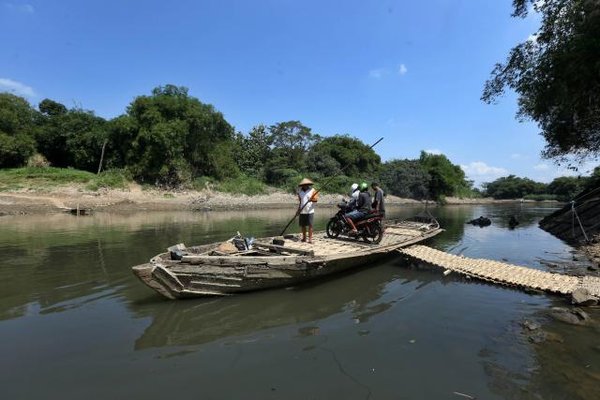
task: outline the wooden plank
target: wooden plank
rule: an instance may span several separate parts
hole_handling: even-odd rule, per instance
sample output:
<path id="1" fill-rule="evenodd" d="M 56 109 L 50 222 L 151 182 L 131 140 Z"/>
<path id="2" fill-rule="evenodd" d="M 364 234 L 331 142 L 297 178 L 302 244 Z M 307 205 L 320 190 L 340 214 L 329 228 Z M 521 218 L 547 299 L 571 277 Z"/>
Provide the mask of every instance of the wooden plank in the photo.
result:
<path id="1" fill-rule="evenodd" d="M 255 247 L 261 247 L 266 248 L 270 250 L 274 250 L 278 252 L 286 252 L 294 254 L 299 254 L 305 256 L 314 256 L 314 251 L 310 250 L 304 250 L 291 247 L 264 243 L 258 242 L 254 242 L 253 245 Z"/>

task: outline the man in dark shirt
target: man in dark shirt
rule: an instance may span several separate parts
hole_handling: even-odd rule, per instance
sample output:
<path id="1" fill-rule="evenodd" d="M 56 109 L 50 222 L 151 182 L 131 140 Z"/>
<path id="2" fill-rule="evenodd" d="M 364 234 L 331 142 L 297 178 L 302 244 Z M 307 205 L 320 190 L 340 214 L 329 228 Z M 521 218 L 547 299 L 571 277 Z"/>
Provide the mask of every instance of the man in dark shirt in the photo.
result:
<path id="1" fill-rule="evenodd" d="M 373 209 L 378 212 L 384 216 L 385 216 L 385 211 L 384 194 L 383 190 L 379 187 L 378 183 L 374 182 L 370 185 L 374 191 L 374 200 L 372 206 Z"/>
<path id="2" fill-rule="evenodd" d="M 355 210 L 345 214 L 346 219 L 352 228 L 353 233 L 357 232 L 354 222 L 364 217 L 371 212 L 371 197 L 368 191 L 368 186 L 366 182 L 362 182 L 360 186 L 360 193 L 357 200 L 357 205 Z"/>

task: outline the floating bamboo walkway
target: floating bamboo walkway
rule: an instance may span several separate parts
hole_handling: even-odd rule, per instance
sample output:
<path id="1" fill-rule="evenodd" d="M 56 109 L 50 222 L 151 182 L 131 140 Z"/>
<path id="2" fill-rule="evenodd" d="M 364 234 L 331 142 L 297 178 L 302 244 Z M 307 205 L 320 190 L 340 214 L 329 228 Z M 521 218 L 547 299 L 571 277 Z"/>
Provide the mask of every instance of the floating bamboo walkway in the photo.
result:
<path id="1" fill-rule="evenodd" d="M 600 277 L 584 276 L 575 276 L 553 273 L 491 260 L 471 258 L 449 254 L 424 245 L 414 245 L 397 251 L 417 260 L 471 277 L 485 281 L 528 289 L 538 290 L 566 295 L 572 294 L 577 289 L 586 289 L 590 295 L 600 298 Z"/>

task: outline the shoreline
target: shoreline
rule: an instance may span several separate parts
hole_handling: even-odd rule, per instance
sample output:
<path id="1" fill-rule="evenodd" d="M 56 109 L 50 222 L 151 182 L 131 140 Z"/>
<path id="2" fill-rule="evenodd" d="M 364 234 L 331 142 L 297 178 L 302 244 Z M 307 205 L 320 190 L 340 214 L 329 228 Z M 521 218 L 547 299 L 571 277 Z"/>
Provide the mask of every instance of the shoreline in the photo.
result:
<path id="1" fill-rule="evenodd" d="M 213 190 L 191 191 L 142 190 L 138 185 L 132 185 L 126 190 L 103 189 L 93 192 L 74 186 L 61 187 L 44 191 L 25 190 L 0 192 L 0 216 L 9 215 L 47 214 L 65 212 L 76 209 L 97 212 L 165 211 L 208 211 L 254 209 L 275 209 L 294 208 L 297 203 L 297 196 L 280 191 L 272 191 L 266 194 L 253 196 L 212 191 Z M 448 197 L 444 204 L 449 206 L 464 205 L 491 204 L 536 203 L 532 200 L 500 200 L 489 198 L 472 199 Z M 425 201 L 403 198 L 391 195 L 386 195 L 386 205 L 425 205 Z M 335 207 L 345 196 L 338 194 L 322 194 L 318 203 L 320 207 Z M 435 201 L 428 201 L 429 204 L 438 205 Z M 559 202 L 549 202 L 555 204 Z"/>

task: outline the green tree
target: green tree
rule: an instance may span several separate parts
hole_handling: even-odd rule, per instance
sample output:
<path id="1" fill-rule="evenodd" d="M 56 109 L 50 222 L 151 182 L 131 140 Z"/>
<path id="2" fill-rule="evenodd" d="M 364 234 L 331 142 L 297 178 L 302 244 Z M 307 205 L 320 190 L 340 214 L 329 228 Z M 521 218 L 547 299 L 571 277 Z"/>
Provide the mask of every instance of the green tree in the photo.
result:
<path id="1" fill-rule="evenodd" d="M 425 199 L 429 197 L 429 186 L 431 178 L 419 160 L 413 160 L 405 159 L 403 160 L 392 160 L 383 164 L 381 168 L 381 184 L 386 188 L 388 193 L 401 197 L 419 199 Z"/>
<path id="2" fill-rule="evenodd" d="M 179 185 L 195 176 L 210 176 L 220 179 L 239 173 L 233 155 L 234 129 L 212 105 L 205 104 L 193 97 L 189 96 L 187 88 L 170 85 L 154 88 L 150 96 L 138 96 L 128 107 L 127 114 L 112 121 L 109 142 L 109 164 L 116 165 L 123 163 L 139 181 L 170 186 Z"/>
<path id="3" fill-rule="evenodd" d="M 268 131 L 268 128 L 264 125 L 260 124 L 251 129 L 247 136 L 240 134 L 237 135 L 236 139 L 239 150 L 236 159 L 240 170 L 247 175 L 258 178 L 263 176 L 264 170 L 264 166 L 270 157 L 272 140 L 271 136 Z"/>
<path id="4" fill-rule="evenodd" d="M 38 106 L 41 114 L 38 121 L 39 127 L 36 133 L 36 138 L 38 150 L 55 167 L 70 167 L 90 171 L 96 171 L 100 159 L 102 146 L 107 137 L 107 123 L 103 118 L 95 116 L 93 112 L 76 108 L 69 110 L 63 105 L 50 99 L 44 99 Z"/>
<path id="5" fill-rule="evenodd" d="M 555 195 L 558 200 L 563 201 L 568 201 L 573 199 L 577 193 L 579 193 L 583 188 L 586 182 L 586 179 L 581 177 L 568 177 L 563 177 L 555 178 L 552 182 L 548 184 L 547 190 L 549 194 Z"/>
<path id="6" fill-rule="evenodd" d="M 470 182 L 466 181 L 464 171 L 457 165 L 452 164 L 446 156 L 441 154 L 432 154 L 422 151 L 419 160 L 420 164 L 430 177 L 429 184 L 429 193 L 432 199 L 437 199 L 441 196 L 449 196 L 462 194 L 470 190 Z"/>
<path id="7" fill-rule="evenodd" d="M 485 86 L 482 99 L 489 103 L 495 101 L 507 87 L 518 93 L 518 118 L 534 120 L 539 126 L 547 144 L 543 153 L 544 157 L 563 159 L 570 154 L 581 157 L 599 155 L 600 149 L 600 0 L 513 0 L 514 17 L 527 17 L 530 4 L 542 17 L 541 25 L 533 40 L 528 40 L 514 47 L 503 64 L 497 64 Z"/>
<path id="8" fill-rule="evenodd" d="M 314 170 L 315 160 L 319 158 L 323 159 L 322 163 L 317 163 L 320 170 L 327 175 L 332 175 L 340 172 L 336 169 L 344 168 L 344 173 L 349 176 L 371 176 L 376 175 L 381 164 L 381 160 L 374 150 L 360 140 L 347 135 L 336 135 L 324 138 L 316 143 L 310 151 L 315 154 L 311 158 L 311 163 L 307 164 L 307 169 Z M 337 162 L 337 166 L 333 163 L 332 159 Z M 328 172 L 325 168 L 333 168 Z"/>
<path id="9" fill-rule="evenodd" d="M 522 198 L 528 195 L 539 195 L 548 193 L 547 185 L 539 182 L 536 182 L 528 178 L 523 178 L 512 175 L 509 176 L 496 179 L 495 181 L 483 184 L 487 196 L 493 197 L 497 199 L 511 199 Z"/>
<path id="10" fill-rule="evenodd" d="M 24 165 L 29 157 L 35 152 L 35 143 L 33 136 L 35 129 L 35 124 L 36 112 L 25 99 L 8 93 L 0 93 L 0 168 L 17 167 Z"/>
<path id="11" fill-rule="evenodd" d="M 296 179 L 305 169 L 308 151 L 320 140 L 320 136 L 312 133 L 311 129 L 305 126 L 300 121 L 288 121 L 275 124 L 269 127 L 269 135 L 271 146 L 271 150 L 267 161 L 264 168 L 264 172 L 267 183 L 278 185 L 287 185 L 291 179 Z"/>
<path id="12" fill-rule="evenodd" d="M 289 121 L 278 123 L 269 127 L 272 146 L 276 149 L 281 149 L 281 157 L 287 158 L 287 167 L 292 169 L 299 170 L 303 169 L 306 155 L 308 151 L 320 138 L 318 135 L 312 133 L 311 129 L 305 126 L 299 121 Z"/>

